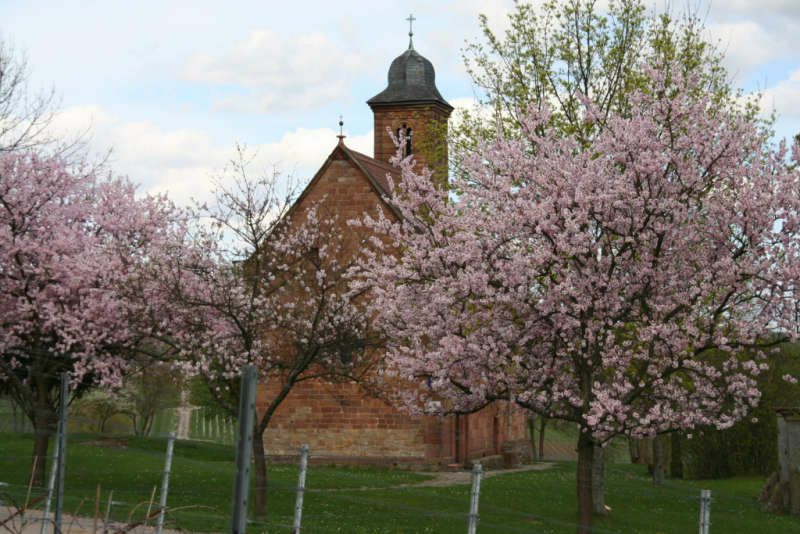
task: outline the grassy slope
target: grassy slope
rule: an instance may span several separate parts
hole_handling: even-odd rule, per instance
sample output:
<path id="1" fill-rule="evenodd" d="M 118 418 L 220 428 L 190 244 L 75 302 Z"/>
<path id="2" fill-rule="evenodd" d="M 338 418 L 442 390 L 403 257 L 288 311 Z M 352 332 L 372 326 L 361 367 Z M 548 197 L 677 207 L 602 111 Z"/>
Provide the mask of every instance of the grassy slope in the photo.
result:
<path id="1" fill-rule="evenodd" d="M 310 467 L 303 519 L 304 532 L 381 533 L 411 532 L 460 533 L 465 530 L 470 487 L 424 488 L 404 488 L 396 486 L 426 478 L 402 471 Z M 712 529 L 718 533 L 756 532 L 760 534 L 800 532 L 800 519 L 762 514 L 754 500 L 763 480 L 751 478 L 696 482 L 671 481 L 661 488 L 653 487 L 640 467 L 609 464 L 606 501 L 614 508 L 613 517 L 598 521 L 598 532 L 651 533 L 682 533 L 696 531 L 700 487 L 713 490 Z M 164 440 L 129 439 L 127 451 L 91 445 L 92 437 L 70 437 L 68 452 L 66 512 L 73 513 L 82 501 L 80 515 L 92 515 L 97 484 L 103 487 L 103 511 L 109 488 L 114 490 L 114 516 L 125 520 L 132 506 L 147 500 L 154 485 L 158 485 L 163 464 Z M 573 533 L 575 528 L 574 464 L 564 463 L 549 471 L 512 474 L 487 479 L 482 483 L 480 532 L 502 532 Z M 170 507 L 196 506 L 167 516 L 171 525 L 194 531 L 227 531 L 233 471 L 233 448 L 213 444 L 181 441 L 176 446 L 169 500 Z M 266 525 L 257 521 L 249 527 L 250 532 L 285 532 L 291 523 L 296 469 L 291 466 L 275 466 L 270 469 L 270 516 Z M 24 498 L 24 483 L 31 443 L 29 436 L 0 435 L 0 481 L 11 484 L 3 489 L 18 500 Z M 141 507 L 134 517 L 143 516 Z"/>

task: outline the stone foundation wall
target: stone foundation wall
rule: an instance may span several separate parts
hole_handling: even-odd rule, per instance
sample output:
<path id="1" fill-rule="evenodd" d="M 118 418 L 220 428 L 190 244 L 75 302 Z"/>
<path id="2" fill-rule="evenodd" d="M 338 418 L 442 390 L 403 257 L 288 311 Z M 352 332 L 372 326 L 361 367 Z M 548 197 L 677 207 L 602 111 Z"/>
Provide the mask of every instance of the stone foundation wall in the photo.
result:
<path id="1" fill-rule="evenodd" d="M 463 416 L 412 416 L 382 400 L 370 397 L 356 384 L 310 380 L 299 383 L 281 404 L 265 434 L 267 452 L 273 459 L 292 461 L 303 442 L 309 444 L 314 462 L 322 463 L 389 465 L 411 467 L 437 467 L 500 453 L 504 443 L 526 438 L 525 418 L 521 410 L 505 403 L 496 403 L 474 414 Z M 259 386 L 257 403 L 260 411 L 273 391 L 267 386 Z"/>
<path id="2" fill-rule="evenodd" d="M 367 397 L 355 383 L 332 383 L 319 380 L 311 380 L 299 383 L 279 407 L 265 435 L 268 453 L 272 455 L 294 455 L 301 444 L 308 443 L 316 458 L 327 457 L 343 459 L 391 458 L 406 459 L 411 462 L 423 462 L 426 455 L 426 431 L 435 433 L 435 425 L 421 417 L 413 417 L 402 414 L 381 400 Z M 270 387 L 260 387 L 259 400 L 271 394 Z"/>

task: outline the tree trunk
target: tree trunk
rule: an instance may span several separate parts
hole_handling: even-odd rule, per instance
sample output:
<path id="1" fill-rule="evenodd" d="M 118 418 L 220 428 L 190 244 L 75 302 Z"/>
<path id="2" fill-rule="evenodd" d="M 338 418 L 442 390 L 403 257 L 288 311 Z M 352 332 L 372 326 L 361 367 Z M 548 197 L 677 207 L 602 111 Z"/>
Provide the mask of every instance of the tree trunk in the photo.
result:
<path id="1" fill-rule="evenodd" d="M 607 516 L 610 510 L 605 506 L 604 496 L 604 464 L 605 460 L 604 455 L 605 449 L 599 444 L 595 443 L 592 461 L 592 491 L 593 511 L 595 515 Z"/>
<path id="2" fill-rule="evenodd" d="M 19 433 L 23 432 L 24 425 L 21 420 L 20 415 L 20 411 L 16 403 L 17 402 L 11 402 L 12 413 L 13 421 L 13 433 Z"/>
<path id="3" fill-rule="evenodd" d="M 47 466 L 49 439 L 55 432 L 56 420 L 56 416 L 50 406 L 44 405 L 40 405 L 35 408 L 33 420 L 34 438 L 31 473 L 33 484 L 40 487 L 44 487 L 45 483 L 45 475 Z"/>
<path id="4" fill-rule="evenodd" d="M 663 444 L 664 437 L 661 435 L 657 435 L 653 440 L 653 482 L 657 485 L 661 485 L 664 483 L 665 473 L 665 452 Z"/>
<path id="5" fill-rule="evenodd" d="M 106 426 L 108 421 L 114 414 L 110 415 L 107 415 L 100 418 L 100 422 L 99 433 L 104 434 L 106 433 Z"/>
<path id="6" fill-rule="evenodd" d="M 145 437 L 151 436 L 152 425 L 155 417 L 155 413 L 151 412 L 144 416 L 143 426 L 144 426 L 142 435 Z"/>
<path id="7" fill-rule="evenodd" d="M 595 443 L 588 431 L 581 429 L 578 441 L 577 493 L 578 507 L 578 526 L 577 530 L 578 534 L 591 534 L 592 530 L 593 503 L 592 494 L 592 462 L 594 454 Z"/>
<path id="8" fill-rule="evenodd" d="M 267 496 L 267 467 L 265 450 L 263 432 L 259 430 L 257 423 L 254 432 L 252 449 L 253 453 L 255 473 L 254 515 L 260 518 L 266 516 Z"/>
<path id="9" fill-rule="evenodd" d="M 540 461 L 544 460 L 544 447 L 545 429 L 547 420 L 544 416 L 540 416 L 539 435 L 539 439 L 538 458 Z"/>
<path id="10" fill-rule="evenodd" d="M 532 449 L 532 458 L 534 459 L 538 458 L 537 452 L 535 431 L 535 427 L 536 419 L 534 415 L 529 415 L 527 419 L 528 432 L 531 445 Z"/>
<path id="11" fill-rule="evenodd" d="M 132 414 L 130 416 L 133 423 L 134 434 L 138 437 L 142 437 L 142 423 L 141 419 L 138 414 Z"/>
<path id="12" fill-rule="evenodd" d="M 653 455 L 653 438 L 640 438 L 636 440 L 638 445 L 638 452 L 640 460 L 639 463 L 647 466 L 648 474 L 652 476 L 654 466 Z"/>
<path id="13" fill-rule="evenodd" d="M 671 434 L 670 478 L 683 478 L 682 449 L 682 434 L 675 432 Z"/>
<path id="14" fill-rule="evenodd" d="M 627 437 L 629 453 L 630 461 L 633 464 L 637 464 L 641 463 L 641 458 L 639 452 L 639 440 L 632 437 Z"/>

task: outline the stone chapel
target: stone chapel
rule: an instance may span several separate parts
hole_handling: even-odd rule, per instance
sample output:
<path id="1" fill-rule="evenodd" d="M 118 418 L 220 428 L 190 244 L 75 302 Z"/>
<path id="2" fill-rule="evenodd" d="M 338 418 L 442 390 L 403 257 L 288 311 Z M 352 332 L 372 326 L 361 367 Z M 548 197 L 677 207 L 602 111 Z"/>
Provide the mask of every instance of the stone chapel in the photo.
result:
<path id="1" fill-rule="evenodd" d="M 497 402 L 473 414 L 445 416 L 412 416 L 380 399 L 369 396 L 359 385 L 314 379 L 298 383 L 277 410 L 265 434 L 268 455 L 274 460 L 294 458 L 300 445 L 308 442 L 314 461 L 327 463 L 389 465 L 409 467 L 432 467 L 466 463 L 473 459 L 496 455 L 513 444 L 524 449 L 527 442 L 526 420 L 521 410 L 507 403 Z M 367 101 L 374 118 L 374 154 L 370 156 L 349 149 L 342 135 L 296 202 L 295 207 L 314 204 L 336 213 L 340 220 L 349 220 L 380 209 L 392 217 L 398 217 L 383 197 L 391 196 L 387 174 L 399 180 L 398 171 L 388 162 L 397 150 L 387 131 L 405 139 L 406 154 L 413 154 L 417 166 L 427 166 L 434 171 L 433 179 L 445 181 L 447 176 L 447 121 L 453 109 L 437 90 L 433 64 L 416 51 L 409 39 L 409 48 L 390 63 L 387 88 Z"/>

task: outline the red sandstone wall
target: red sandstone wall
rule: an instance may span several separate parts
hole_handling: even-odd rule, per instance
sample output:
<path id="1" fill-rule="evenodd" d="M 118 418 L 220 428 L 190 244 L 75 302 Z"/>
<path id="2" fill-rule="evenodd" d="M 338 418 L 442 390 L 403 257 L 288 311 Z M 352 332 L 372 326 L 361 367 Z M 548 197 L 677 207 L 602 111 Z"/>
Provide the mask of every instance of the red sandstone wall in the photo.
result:
<path id="1" fill-rule="evenodd" d="M 425 464 L 428 453 L 437 454 L 435 444 L 439 439 L 437 434 L 440 426 L 433 418 L 413 417 L 403 414 L 381 400 L 367 397 L 355 383 L 332 383 L 319 380 L 310 380 L 297 385 L 278 409 L 266 434 L 266 445 L 270 455 L 295 455 L 298 447 L 303 443 L 308 443 L 316 458 L 334 461 L 407 463 Z M 271 391 L 268 385 L 259 389 L 260 400 Z"/>
<path id="2" fill-rule="evenodd" d="M 433 466 L 449 464 L 500 453 L 500 448 L 505 441 L 526 439 L 524 414 L 519 408 L 498 402 L 476 413 L 463 416 L 412 416 L 380 400 L 366 395 L 358 385 L 350 383 L 333 383 L 320 380 L 310 380 L 298 384 L 279 407 L 265 436 L 268 453 L 273 456 L 294 457 L 301 444 L 308 443 L 317 461 L 353 463 L 394 464 L 409 466 Z M 267 384 L 259 388 L 257 405 L 263 406 L 265 397 L 273 391 Z M 461 440 L 461 449 L 456 456 L 456 442 Z M 456 427 L 461 434 L 456 436 Z"/>
<path id="3" fill-rule="evenodd" d="M 346 159 L 339 159 L 331 162 L 325 172 L 301 200 L 299 208 L 321 204 L 326 213 L 335 214 L 349 232 L 358 232 L 350 227 L 345 226 L 348 220 L 359 218 L 366 212 L 375 213 L 379 206 L 388 213 L 384 205 L 380 202 L 379 197 L 366 177 Z"/>
<path id="4" fill-rule="evenodd" d="M 506 402 L 498 401 L 478 412 L 468 416 L 468 441 L 467 460 L 501 453 L 500 448 L 504 442 L 517 440 L 528 439 L 525 415 L 523 410 Z"/>
<path id="5" fill-rule="evenodd" d="M 455 417 L 413 417 L 380 400 L 366 396 L 356 384 L 309 380 L 297 384 L 278 409 L 265 435 L 267 451 L 272 456 L 295 456 L 298 447 L 305 442 L 310 445 L 313 460 L 326 462 L 400 464 L 408 466 L 443 465 L 498 453 L 500 445 L 507 440 L 525 438 L 525 422 L 520 409 L 510 409 L 506 404 L 496 403 L 475 414 Z M 377 208 L 390 213 L 383 205 L 366 177 L 346 159 L 338 159 L 333 161 L 300 201 L 299 209 L 322 202 L 323 212 L 336 214 L 342 229 L 349 236 L 345 254 L 353 254 L 360 240 L 360 231 L 345 223 Z M 262 410 L 273 389 L 267 384 L 259 387 L 257 404 Z M 376 148 L 380 142 L 376 135 Z"/>
<path id="6" fill-rule="evenodd" d="M 414 158 L 417 163 L 417 169 L 427 166 L 442 175 L 446 175 L 448 158 L 447 147 L 447 119 L 449 112 L 443 107 L 430 104 L 416 105 L 382 106 L 374 108 L 374 158 L 380 161 L 387 162 L 396 154 L 396 147 L 387 132 L 387 128 L 393 133 L 404 124 L 413 129 L 412 146 Z"/>
<path id="7" fill-rule="evenodd" d="M 439 458 L 442 438 L 440 421 L 435 418 L 409 417 L 380 400 L 367 397 L 355 383 L 332 383 L 319 380 L 310 380 L 298 383 L 277 410 L 265 435 L 268 454 L 278 456 L 295 455 L 298 447 L 307 442 L 313 452 L 312 456 L 318 460 L 415 464 L 424 465 L 429 457 Z M 306 192 L 296 209 L 301 210 L 312 205 L 322 205 L 321 214 L 336 215 L 339 227 L 345 236 L 344 255 L 349 256 L 356 251 L 363 231 L 348 225 L 347 221 L 380 209 L 390 213 L 383 205 L 368 179 L 348 159 L 334 159 Z M 269 384 L 259 387 L 257 404 L 262 410 L 274 390 Z"/>

